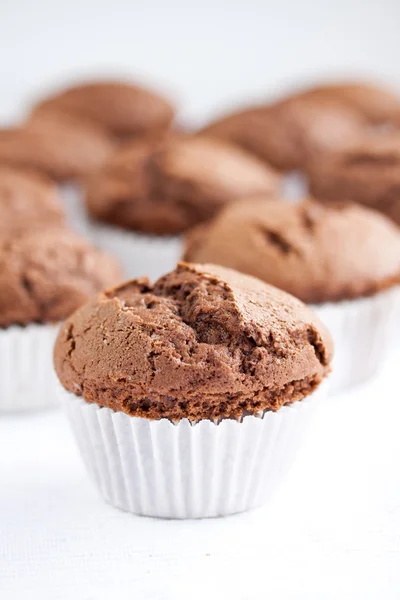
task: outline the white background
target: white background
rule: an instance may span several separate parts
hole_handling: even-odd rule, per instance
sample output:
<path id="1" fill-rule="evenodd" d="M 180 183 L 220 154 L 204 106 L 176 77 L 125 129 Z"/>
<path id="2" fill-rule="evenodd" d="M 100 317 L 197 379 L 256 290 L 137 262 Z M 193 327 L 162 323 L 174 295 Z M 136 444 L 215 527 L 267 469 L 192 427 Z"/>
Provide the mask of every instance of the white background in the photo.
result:
<path id="1" fill-rule="evenodd" d="M 56 411 L 34 416 L 0 418 L 0 596 L 1 600 L 178 599 L 217 598 L 221 600 L 353 599 L 398 599 L 400 595 L 400 411 L 396 359 L 378 382 L 322 406 L 313 431 L 289 479 L 266 507 L 241 516 L 205 522 L 169 522 L 128 516 L 102 504 L 86 476 L 62 414 Z M 177 100 L 187 121 L 197 123 L 239 102 L 273 96 L 303 82 L 336 76 L 370 77 L 400 88 L 399 49 L 400 2 L 396 0 L 277 1 L 181 0 L 0 0 L 0 120 L 4 124 L 22 115 L 29 102 L 45 90 L 76 77 L 103 75 L 127 75 L 158 86 Z"/>
<path id="2" fill-rule="evenodd" d="M 0 71 L 1 75 L 0 118 L 5 121 L 17 115 L 30 100 L 46 89 L 75 77 L 104 74 L 127 75 L 155 84 L 177 99 L 186 117 L 198 121 L 248 98 L 263 98 L 277 94 L 299 84 L 323 77 L 345 76 L 371 77 L 400 88 L 399 47 L 400 2 L 396 0 L 213 0 L 192 1 L 187 0 L 0 0 Z"/>

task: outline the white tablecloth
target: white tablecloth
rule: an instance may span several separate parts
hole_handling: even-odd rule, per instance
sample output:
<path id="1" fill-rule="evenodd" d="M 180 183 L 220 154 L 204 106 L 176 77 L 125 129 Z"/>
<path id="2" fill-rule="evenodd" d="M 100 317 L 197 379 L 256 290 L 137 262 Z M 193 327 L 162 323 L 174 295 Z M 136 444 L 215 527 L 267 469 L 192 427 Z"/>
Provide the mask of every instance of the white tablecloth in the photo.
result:
<path id="1" fill-rule="evenodd" d="M 396 360 L 381 378 L 351 394 L 330 400 L 320 407 L 313 430 L 289 477 L 268 505 L 253 512 L 223 519 L 181 522 L 154 520 L 125 514 L 104 504 L 86 476 L 67 424 L 61 411 L 24 416 L 0 417 L 0 599 L 5 600 L 46 600 L 205 599 L 234 600 L 341 599 L 398 599 L 400 595 L 400 406 Z"/>

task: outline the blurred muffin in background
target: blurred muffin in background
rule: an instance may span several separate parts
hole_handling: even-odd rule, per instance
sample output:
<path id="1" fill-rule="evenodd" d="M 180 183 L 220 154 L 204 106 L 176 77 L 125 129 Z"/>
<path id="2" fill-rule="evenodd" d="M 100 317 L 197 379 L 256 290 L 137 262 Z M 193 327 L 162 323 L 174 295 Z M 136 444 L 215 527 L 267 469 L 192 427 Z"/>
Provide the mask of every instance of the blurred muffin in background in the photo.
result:
<path id="1" fill-rule="evenodd" d="M 4 238 L 0 241 L 0 327 L 7 327 L 14 324 L 25 325 L 32 322 L 41 323 L 55 322 L 65 318 L 95 293 L 108 286 L 118 283 L 121 279 L 120 268 L 115 260 L 66 229 L 50 229 L 28 232 L 19 236 Z"/>
<path id="2" fill-rule="evenodd" d="M 311 98 L 323 100 L 334 100 L 355 110 L 366 118 L 368 122 L 379 124 L 390 122 L 400 125 L 400 95 L 385 87 L 378 86 L 362 82 L 343 82 L 317 86 L 306 90 L 297 95 L 297 98 Z"/>
<path id="3" fill-rule="evenodd" d="M 286 291 L 313 305 L 333 335 L 336 351 L 332 381 L 332 390 L 337 391 L 365 380 L 377 371 L 392 348 L 392 337 L 400 315 L 400 230 L 390 220 L 376 212 L 357 205 L 344 204 L 333 206 L 326 206 L 310 200 L 297 205 L 257 198 L 229 206 L 210 223 L 202 225 L 188 234 L 184 260 L 200 263 L 212 262 L 249 274 Z"/>
<path id="4" fill-rule="evenodd" d="M 52 348 L 58 328 L 58 322 L 65 318 L 92 296 L 104 288 L 117 284 L 121 279 L 121 274 L 117 261 L 93 247 L 65 228 L 48 228 L 0 239 L 0 411 L 27 410 L 55 405 L 55 389 L 52 371 Z"/>
<path id="5" fill-rule="evenodd" d="M 17 235 L 25 231 L 35 231 L 49 227 L 63 227 L 65 223 L 65 217 L 57 187 L 51 181 L 39 176 L 35 173 L 30 173 L 4 166 L 0 166 L 0 237 Z"/>
<path id="6" fill-rule="evenodd" d="M 400 134 L 393 132 L 388 135 L 377 137 L 367 137 L 347 149 L 314 157 L 307 167 L 307 171 L 311 193 L 319 200 L 335 203 L 339 198 L 365 205 L 384 213 L 400 225 Z"/>
<path id="7" fill-rule="evenodd" d="M 309 153 L 316 148 L 330 148 L 340 146 L 359 134 L 359 130 L 364 123 L 354 111 L 337 105 L 323 106 L 319 102 L 310 100 L 306 102 L 294 102 L 290 101 L 247 109 L 216 121 L 199 132 L 199 134 L 222 139 L 238 145 L 279 170 L 288 171 L 300 168 L 306 161 Z"/>
<path id="8" fill-rule="evenodd" d="M 253 198 L 228 207 L 211 222 L 195 229 L 187 235 L 184 259 L 193 262 L 204 263 L 211 262 L 233 268 L 256 277 L 286 291 L 308 303 L 334 302 L 374 294 L 400 281 L 400 230 L 387 219 L 377 213 L 356 205 L 346 204 L 330 206 L 322 205 L 311 199 L 297 205 L 260 198 Z"/>
<path id="9" fill-rule="evenodd" d="M 99 82 L 86 83 L 68 88 L 40 101 L 33 110 L 33 116 L 54 111 L 65 113 L 85 120 L 101 128 L 109 134 L 119 138 L 125 138 L 146 135 L 159 131 L 163 131 L 169 128 L 174 118 L 174 109 L 168 100 L 157 93 L 143 87 L 124 82 L 112 81 L 97 81 Z"/>
<path id="10" fill-rule="evenodd" d="M 287 97 L 273 104 L 250 108 L 230 115 L 213 122 L 198 133 L 231 141 L 244 148 L 280 170 L 291 170 L 304 167 L 310 157 L 323 151 L 346 147 L 352 143 L 368 129 L 375 126 L 400 123 L 400 98 L 388 91 L 365 84 L 337 84 L 313 88 Z"/>
<path id="11" fill-rule="evenodd" d="M 174 137 L 157 140 L 143 140 L 126 146 L 114 155 L 104 168 L 90 178 L 87 189 L 86 201 L 90 216 L 126 228 L 153 234 L 172 234 L 181 233 L 197 223 L 207 220 L 214 216 L 222 206 L 239 197 L 258 192 L 272 193 L 276 192 L 279 180 L 275 172 L 244 152 L 221 142 L 203 138 Z"/>
<path id="12" fill-rule="evenodd" d="M 66 181 L 78 179 L 99 168 L 111 154 L 114 148 L 114 143 L 110 137 L 100 129 L 91 124 L 71 116 L 58 113 L 51 113 L 44 115 L 36 115 L 29 121 L 18 127 L 0 130 L 0 164 L 21 168 L 27 168 L 44 174 L 57 181 Z"/>
<path id="13" fill-rule="evenodd" d="M 257 193 L 273 194 L 278 190 L 279 178 L 274 171 L 252 156 L 239 149 L 225 143 L 207 138 L 175 135 L 158 139 L 149 139 L 133 142 L 119 150 L 103 168 L 88 180 L 86 200 L 88 211 L 92 218 L 108 225 L 104 226 L 93 224 L 93 237 L 99 245 L 116 254 L 124 262 L 127 277 L 148 274 L 155 278 L 173 266 L 180 255 L 180 244 L 176 238 L 166 237 L 180 234 L 195 225 L 211 218 L 225 205 L 241 197 Z M 140 259 L 145 256 L 147 271 L 143 267 Z M 147 235 L 147 237 L 134 235 L 134 231 Z M 157 239 L 156 235 L 164 237 Z"/>

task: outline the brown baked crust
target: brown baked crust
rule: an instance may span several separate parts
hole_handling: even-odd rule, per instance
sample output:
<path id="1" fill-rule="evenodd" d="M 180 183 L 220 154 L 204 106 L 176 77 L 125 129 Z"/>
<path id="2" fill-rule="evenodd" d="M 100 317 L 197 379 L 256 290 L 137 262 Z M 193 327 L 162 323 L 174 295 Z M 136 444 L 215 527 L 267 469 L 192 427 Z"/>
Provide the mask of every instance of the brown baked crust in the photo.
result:
<path id="1" fill-rule="evenodd" d="M 118 137 L 141 135 L 154 131 L 168 129 L 174 117 L 174 110 L 172 106 L 165 98 L 145 88 L 122 82 L 110 82 L 104 81 L 84 84 L 69 88 L 42 101 L 34 109 L 34 113 L 44 112 L 54 110 L 61 111 L 87 120 L 103 128 L 110 133 Z"/>
<path id="2" fill-rule="evenodd" d="M 214 122 L 198 133 L 202 135 L 206 135 L 225 140 L 238 145 L 279 170 L 292 170 L 302 167 L 309 159 L 309 155 L 328 149 L 341 147 L 360 135 L 360 132 L 365 125 L 364 119 L 354 110 L 328 98 L 324 100 L 309 98 L 290 98 L 269 106 L 255 107 L 233 114 Z"/>
<path id="3" fill-rule="evenodd" d="M 210 223 L 189 233 L 186 239 L 185 260 L 200 263 L 212 262 L 244 272 L 278 287 L 309 303 L 319 303 L 337 301 L 371 295 L 394 285 L 400 283 L 400 230 L 385 217 L 360 206 L 345 204 L 332 206 L 324 205 L 311 200 L 298 205 L 262 199 L 253 199 L 227 208 Z"/>
<path id="4" fill-rule="evenodd" d="M 311 88 L 295 93 L 272 104 L 249 108 L 232 114 L 215 121 L 199 132 L 235 143 L 267 162 L 279 170 L 290 170 L 304 167 L 312 156 L 324 151 L 346 147 L 355 141 L 371 127 L 385 123 L 400 124 L 400 97 L 389 90 L 360 82 L 330 84 Z"/>
<path id="5" fill-rule="evenodd" d="M 105 167 L 88 180 L 86 200 L 89 213 L 96 219 L 130 229 L 156 234 L 176 234 L 212 217 L 226 204 L 242 196 L 261 192 L 273 194 L 277 189 L 279 179 L 274 171 L 243 151 L 219 141 L 202 138 L 176 135 L 166 138 L 136 141 L 127 145 L 118 152 Z"/>
<path id="6" fill-rule="evenodd" d="M 362 143 L 353 146 L 345 151 L 320 155 L 308 164 L 308 174 L 310 189 L 313 195 L 320 200 L 334 203 L 339 199 L 346 200 L 366 205 L 384 213 L 400 225 L 400 135 L 394 133 L 380 137 L 368 138 Z"/>
<path id="7" fill-rule="evenodd" d="M 307 97 L 323 101 L 333 99 L 363 115 L 370 123 L 380 124 L 386 122 L 392 122 L 400 125 L 400 96 L 387 88 L 370 84 L 363 82 L 343 82 L 318 86 L 304 91 L 297 96 L 300 97 Z"/>
<path id="8" fill-rule="evenodd" d="M 0 166 L 0 237 L 19 234 L 26 230 L 30 231 L 50 227 L 62 227 L 66 221 L 56 186 L 50 181 L 38 176 L 34 173 L 28 173 L 5 166 Z"/>
<path id="9" fill-rule="evenodd" d="M 121 273 L 118 265 L 113 258 L 91 246 L 66 229 L 47 229 L 24 234 L 18 237 L 4 238 L 0 240 L 0 327 L 7 327 L 13 324 L 25 325 L 31 322 L 55 322 L 65 318 L 104 287 L 117 284 L 121 279 Z"/>
<path id="10" fill-rule="evenodd" d="M 162 277 L 152 286 L 146 279 L 132 281 L 98 296 L 70 317 L 61 328 L 55 347 L 55 366 L 59 379 L 65 388 L 90 402 L 132 415 L 154 419 L 215 419 L 253 414 L 265 409 L 276 410 L 285 404 L 303 399 L 315 389 L 330 370 L 332 348 L 329 334 L 310 309 L 285 293 L 236 272 L 211 265 L 198 266 L 181 263 L 174 271 Z"/>
<path id="11" fill-rule="evenodd" d="M 107 134 L 90 124 L 76 118 L 56 112 L 37 115 L 22 126 L 18 128 L 0 130 L 0 163 L 19 168 L 25 168 L 38 171 L 57 181 L 80 178 L 101 167 L 108 158 L 115 148 L 115 144 Z"/>

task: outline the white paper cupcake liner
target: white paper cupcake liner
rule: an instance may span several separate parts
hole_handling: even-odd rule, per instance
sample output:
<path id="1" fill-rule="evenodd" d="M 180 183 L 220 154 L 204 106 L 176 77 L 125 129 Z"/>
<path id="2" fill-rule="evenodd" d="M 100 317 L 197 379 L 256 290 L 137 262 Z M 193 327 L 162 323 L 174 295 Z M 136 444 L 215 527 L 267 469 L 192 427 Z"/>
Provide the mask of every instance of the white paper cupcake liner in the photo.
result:
<path id="1" fill-rule="evenodd" d="M 182 242 L 180 237 L 150 236 L 136 233 L 112 226 L 97 224 L 92 224 L 90 230 L 90 236 L 94 244 L 114 255 L 120 262 L 124 271 L 124 276 L 129 279 L 147 275 L 152 281 L 173 269 L 182 255 Z"/>
<path id="2" fill-rule="evenodd" d="M 63 389 L 59 391 L 87 469 L 107 502 L 123 510 L 142 515 L 165 518 L 199 518 L 223 516 L 244 511 L 260 505 L 266 501 L 290 467 L 305 436 L 315 408 L 325 394 L 325 385 L 304 400 L 282 408 L 276 412 L 266 412 L 259 417 L 246 415 L 241 422 L 227 419 L 217 423 L 204 419 L 192 425 L 186 418 L 175 424 L 166 419 L 156 421 L 133 417 L 88 403 Z"/>
<path id="3" fill-rule="evenodd" d="M 330 394 L 337 394 L 351 387 L 364 382 L 376 375 L 382 368 L 395 347 L 398 336 L 398 330 L 400 323 L 400 285 L 370 297 L 347 301 L 315 305 L 311 306 L 328 328 L 333 337 L 334 345 L 334 355 L 330 380 Z"/>
<path id="4" fill-rule="evenodd" d="M 41 409 L 57 405 L 56 390 L 56 379 L 53 367 L 53 348 L 59 325 L 48 324 L 31 324 L 25 327 L 13 326 L 0 330 L 0 412 L 24 411 Z"/>
<path id="5" fill-rule="evenodd" d="M 60 188 L 60 192 L 63 206 L 67 219 L 68 225 L 76 232 L 86 237 L 90 237 L 90 224 L 87 216 L 82 194 L 82 190 L 78 184 L 69 183 L 67 184 L 63 184 Z"/>

